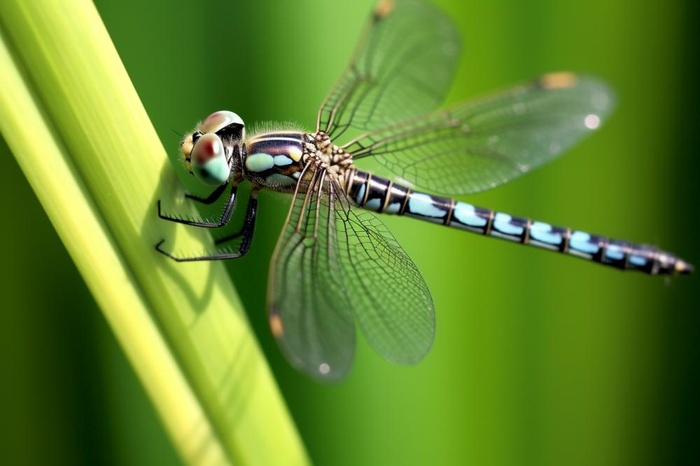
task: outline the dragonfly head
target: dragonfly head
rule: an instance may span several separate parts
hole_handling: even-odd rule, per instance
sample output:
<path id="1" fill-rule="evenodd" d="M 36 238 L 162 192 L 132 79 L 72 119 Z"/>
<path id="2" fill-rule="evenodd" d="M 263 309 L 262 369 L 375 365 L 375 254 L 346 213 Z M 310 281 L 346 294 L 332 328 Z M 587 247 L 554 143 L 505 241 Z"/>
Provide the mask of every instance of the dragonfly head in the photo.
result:
<path id="1" fill-rule="evenodd" d="M 235 113 L 228 111 L 219 111 L 210 115 L 191 133 L 187 134 L 180 144 L 180 148 L 186 169 L 199 180 L 206 184 L 213 185 L 222 185 L 229 179 L 233 166 L 237 164 L 237 157 L 234 157 L 234 152 L 240 153 L 240 149 L 245 137 L 245 126 L 243 120 Z"/>

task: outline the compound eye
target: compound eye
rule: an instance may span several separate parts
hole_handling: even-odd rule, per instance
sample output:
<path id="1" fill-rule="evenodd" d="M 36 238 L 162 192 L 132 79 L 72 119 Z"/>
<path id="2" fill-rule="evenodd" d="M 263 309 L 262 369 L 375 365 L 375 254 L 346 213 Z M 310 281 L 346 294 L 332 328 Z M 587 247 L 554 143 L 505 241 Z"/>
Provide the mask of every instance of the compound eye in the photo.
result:
<path id="1" fill-rule="evenodd" d="M 199 128 L 203 133 L 216 133 L 227 127 L 231 126 L 242 133 L 244 127 L 244 123 L 240 116 L 230 111 L 222 110 L 209 115 L 201 124 Z"/>
<path id="2" fill-rule="evenodd" d="M 204 183 L 212 185 L 220 185 L 225 183 L 229 178 L 231 169 L 227 160 L 223 144 L 220 138 L 215 134 L 209 133 L 201 136 L 196 142 L 192 150 L 190 167 L 193 174 Z"/>

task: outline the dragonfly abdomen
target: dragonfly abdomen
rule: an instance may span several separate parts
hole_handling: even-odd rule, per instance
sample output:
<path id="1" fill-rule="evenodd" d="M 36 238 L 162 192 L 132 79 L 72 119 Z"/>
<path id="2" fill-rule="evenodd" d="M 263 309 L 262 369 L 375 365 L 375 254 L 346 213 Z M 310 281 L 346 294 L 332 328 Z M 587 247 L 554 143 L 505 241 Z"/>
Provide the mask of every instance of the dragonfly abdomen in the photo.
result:
<path id="1" fill-rule="evenodd" d="M 349 176 L 346 188 L 350 197 L 360 207 L 380 213 L 403 215 L 471 232 L 533 246 L 578 257 L 623 270 L 635 270 L 653 275 L 690 273 L 694 269 L 691 265 L 670 253 L 660 250 L 653 246 L 636 244 L 557 226 L 527 218 L 516 217 L 449 198 L 418 192 L 363 171 L 354 171 Z"/>

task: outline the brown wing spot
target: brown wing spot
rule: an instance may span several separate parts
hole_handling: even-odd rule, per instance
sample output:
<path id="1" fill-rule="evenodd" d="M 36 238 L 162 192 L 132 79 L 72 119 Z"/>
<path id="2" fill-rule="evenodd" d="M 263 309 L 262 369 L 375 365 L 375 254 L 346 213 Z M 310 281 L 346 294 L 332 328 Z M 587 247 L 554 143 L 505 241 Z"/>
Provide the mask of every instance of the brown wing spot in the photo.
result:
<path id="1" fill-rule="evenodd" d="M 376 19 L 382 19 L 392 12 L 395 6 L 394 0 L 380 0 L 375 7 L 374 14 Z"/>
<path id="2" fill-rule="evenodd" d="M 284 333 L 283 325 L 280 318 L 279 314 L 272 314 L 269 318 L 269 323 L 272 334 L 277 338 L 281 338 Z"/>
<path id="3" fill-rule="evenodd" d="M 575 74 L 568 72 L 558 72 L 544 75 L 539 78 L 538 83 L 542 88 L 547 89 L 555 89 L 568 88 L 574 86 L 576 83 L 576 78 Z"/>

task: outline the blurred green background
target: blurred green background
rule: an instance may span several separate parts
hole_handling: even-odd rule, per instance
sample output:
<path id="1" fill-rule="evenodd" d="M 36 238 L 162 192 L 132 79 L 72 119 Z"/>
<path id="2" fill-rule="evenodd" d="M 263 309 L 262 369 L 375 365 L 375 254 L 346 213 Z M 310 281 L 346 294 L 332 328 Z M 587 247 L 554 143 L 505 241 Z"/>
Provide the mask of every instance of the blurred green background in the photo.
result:
<path id="1" fill-rule="evenodd" d="M 320 465 L 467 464 L 490 465 L 683 465 L 700 463 L 700 363 L 699 274 L 670 280 L 620 272 L 584 262 L 405 219 L 385 220 L 425 276 L 436 303 L 438 326 L 434 349 L 417 367 L 390 366 L 361 342 L 353 371 L 342 385 L 322 386 L 295 372 L 283 358 L 267 329 L 265 303 L 268 263 L 288 205 L 285 196 L 263 193 L 253 251 L 228 266 L 313 461 Z M 435 1 L 454 18 L 465 39 L 458 77 L 448 99 L 452 102 L 553 70 L 573 70 L 601 76 L 618 92 L 619 107 L 605 128 L 557 161 L 499 189 L 467 198 L 471 203 L 627 240 L 657 244 L 700 266 L 700 252 L 694 233 L 700 227 L 697 183 L 699 170 L 697 132 L 699 120 L 697 3 L 689 0 L 590 0 L 586 3 L 549 0 L 471 2 Z M 1 144 L 6 163 L 0 174 L 0 193 L 4 217 L 0 241 L 5 246 L 0 267 L 0 431 L 0 464 L 98 464 L 163 465 L 180 463 L 143 391 L 6 146 Z M 101 0 L 96 3 L 151 118 L 171 156 L 176 159 L 178 136 L 215 109 L 232 108 L 249 123 L 270 120 L 298 122 L 312 129 L 318 105 L 346 63 L 373 1 L 169 1 Z"/>

